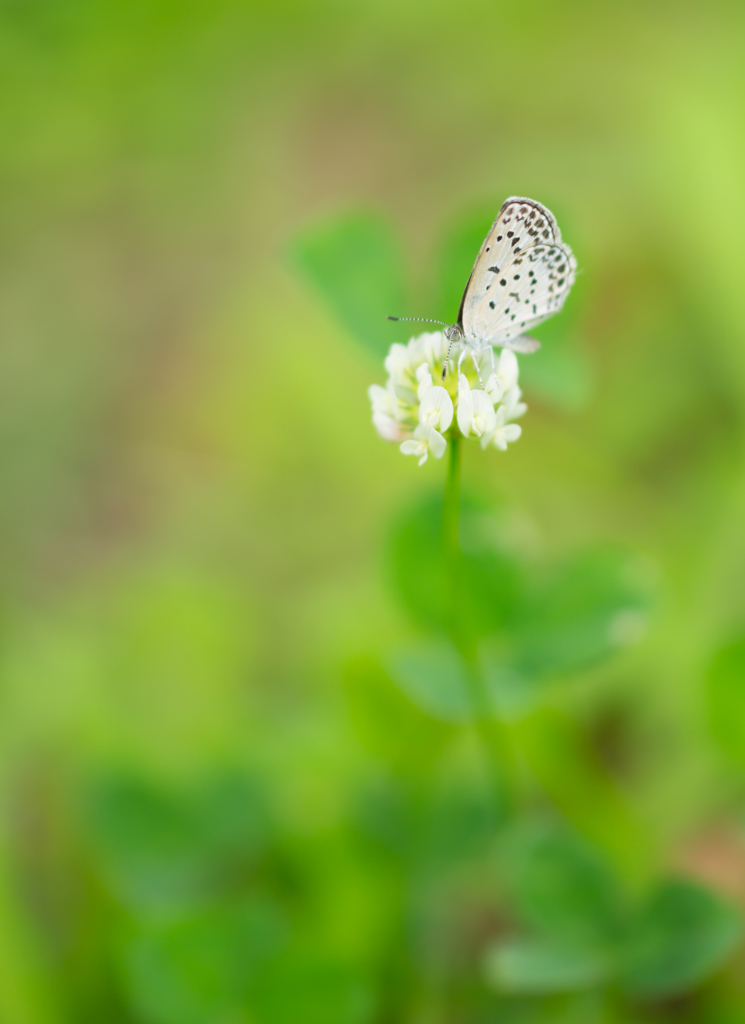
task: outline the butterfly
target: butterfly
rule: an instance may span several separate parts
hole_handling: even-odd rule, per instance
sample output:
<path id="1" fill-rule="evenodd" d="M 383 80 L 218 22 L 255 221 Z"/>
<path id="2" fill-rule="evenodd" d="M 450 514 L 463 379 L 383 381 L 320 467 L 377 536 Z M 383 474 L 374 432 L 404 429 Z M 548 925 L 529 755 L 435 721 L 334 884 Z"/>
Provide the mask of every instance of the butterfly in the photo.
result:
<path id="1" fill-rule="evenodd" d="M 503 204 L 479 251 L 463 295 L 456 325 L 443 324 L 451 348 L 456 341 L 476 352 L 497 346 L 521 353 L 534 352 L 541 346 L 537 340 L 523 333 L 559 311 L 574 283 L 577 265 L 570 247 L 563 242 L 555 217 L 545 206 L 534 200 L 522 197 L 509 197 Z M 393 320 L 420 319 L 388 317 Z"/>

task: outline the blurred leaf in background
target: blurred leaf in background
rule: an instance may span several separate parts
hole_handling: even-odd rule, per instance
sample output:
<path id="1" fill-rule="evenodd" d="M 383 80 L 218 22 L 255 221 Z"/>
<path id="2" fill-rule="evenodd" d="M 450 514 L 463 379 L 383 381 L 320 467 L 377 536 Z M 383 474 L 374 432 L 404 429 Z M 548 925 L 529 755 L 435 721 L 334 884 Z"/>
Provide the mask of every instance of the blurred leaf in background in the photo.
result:
<path id="1" fill-rule="evenodd" d="M 447 642 L 433 639 L 426 643 L 397 652 L 392 659 L 391 674 L 412 702 L 435 717 L 444 721 L 463 723 L 470 721 L 473 713 L 467 678 L 467 671 L 456 648 Z"/>
<path id="2" fill-rule="evenodd" d="M 549 574 L 549 578 L 533 587 L 520 612 L 515 629 L 519 668 L 528 673 L 566 673 L 579 671 L 610 656 L 624 646 L 637 642 L 644 635 L 651 594 L 638 561 L 630 552 L 609 548 L 582 551 Z"/>
<path id="3" fill-rule="evenodd" d="M 270 833 L 265 799 L 255 781 L 239 775 L 224 775 L 191 794 L 171 794 L 155 791 L 152 786 L 132 778 L 113 778 L 99 783 L 91 803 L 90 820 L 110 881 L 123 903 L 155 917 L 183 907 L 197 906 L 222 893 L 252 870 L 266 850 Z"/>
<path id="4" fill-rule="evenodd" d="M 393 230 L 383 217 L 368 213 L 352 213 L 308 228 L 297 239 L 294 246 L 296 262 L 344 329 L 373 356 L 381 361 L 394 341 L 411 335 L 410 325 L 395 326 L 386 316 L 409 316 L 405 296 L 405 272 L 400 245 Z"/>
<path id="5" fill-rule="evenodd" d="M 166 924 L 151 926 L 128 942 L 124 956 L 126 981 L 131 990 L 133 1003 L 145 1019 L 164 1024 L 205 1024 L 216 1019 L 247 1019 L 251 993 L 266 961 L 275 954 L 284 930 L 276 908 L 249 901 L 228 906 L 213 907 Z"/>
<path id="6" fill-rule="evenodd" d="M 689 991 L 719 967 L 730 954 L 740 939 L 742 932 L 742 923 L 739 915 L 701 887 L 686 882 L 665 881 L 655 890 L 630 927 L 625 955 L 624 982 L 632 995 L 649 999 L 676 996 Z"/>
<path id="7" fill-rule="evenodd" d="M 471 634 L 481 641 L 481 660 L 495 712 L 508 716 L 529 708 L 541 685 L 550 679 L 586 669 L 639 640 L 645 631 L 652 598 L 649 576 L 640 560 L 627 551 L 607 546 L 581 552 L 559 566 L 536 573 L 535 566 L 503 551 L 493 541 L 500 534 L 499 517 L 466 497 L 461 528 L 463 548 L 461 612 Z M 416 502 L 394 525 L 389 540 L 390 574 L 402 603 L 417 624 L 447 635 L 454 613 L 446 562 L 442 554 L 442 502 L 434 498 Z M 408 695 L 425 710 L 447 719 L 467 721 L 469 700 L 466 679 L 456 652 L 440 640 L 431 640 L 398 656 L 392 671 Z"/>
<path id="8" fill-rule="evenodd" d="M 446 633 L 453 616 L 453 596 L 443 553 L 442 524 L 442 499 L 434 496 L 417 501 L 399 515 L 390 533 L 388 549 L 391 580 L 404 607 L 418 625 Z M 482 636 L 499 629 L 514 611 L 520 584 L 519 571 L 512 558 L 474 530 L 464 533 L 463 582 L 461 597 L 463 618 L 475 635 Z M 484 508 L 466 498 L 464 502 L 464 531 L 468 531 L 469 514 L 473 521 Z"/>
<path id="9" fill-rule="evenodd" d="M 665 879 L 636 910 L 609 869 L 591 848 L 560 829 L 553 831 L 544 827 L 522 829 L 510 838 L 507 859 L 519 919 L 533 935 L 496 944 L 486 955 L 485 971 L 492 984 L 505 990 L 525 993 L 556 992 L 618 984 L 619 979 L 632 999 L 650 1000 L 682 996 L 723 966 L 742 935 L 742 922 L 737 912 L 694 883 Z"/>

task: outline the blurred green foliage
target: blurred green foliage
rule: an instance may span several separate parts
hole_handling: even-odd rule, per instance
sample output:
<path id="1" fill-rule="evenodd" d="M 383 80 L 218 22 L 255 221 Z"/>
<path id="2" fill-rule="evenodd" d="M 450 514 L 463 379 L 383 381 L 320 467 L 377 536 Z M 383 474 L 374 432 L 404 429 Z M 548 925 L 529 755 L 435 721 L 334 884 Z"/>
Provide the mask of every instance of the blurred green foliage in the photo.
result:
<path id="1" fill-rule="evenodd" d="M 388 315 L 404 315 L 400 312 L 406 308 L 403 289 L 404 267 L 395 236 L 383 220 L 372 215 L 359 214 L 342 218 L 306 231 L 296 242 L 296 261 L 351 335 L 381 361 L 387 353 L 395 332 L 404 340 L 410 334 L 407 325 L 392 329 L 392 325 L 385 322 Z"/>
<path id="2" fill-rule="evenodd" d="M 620 1024 L 739 1024 L 745 1014 L 741 913 L 745 900 L 745 559 L 743 461 L 745 342 L 740 226 L 745 229 L 743 7 L 725 0 L 654 3 L 382 3 L 125 0 L 9 1 L 0 6 L 1 335 L 0 358 L 0 1020 L 5 1024 Z M 410 335 L 385 314 L 453 319 L 483 234 L 508 194 L 532 194 L 553 209 L 583 271 L 563 312 L 537 329 L 543 348 L 520 365 L 528 411 L 521 440 L 509 453 L 464 451 L 462 620 L 470 625 L 468 658 L 448 630 L 454 605 L 440 561 L 442 466 L 417 467 L 374 435 L 365 394 L 389 345 Z M 491 774 L 471 701 L 474 674 L 486 684 L 486 733 L 501 753 Z M 512 813 L 495 813 L 495 783 L 513 791 Z"/>
<path id="3" fill-rule="evenodd" d="M 702 888 L 688 882 L 666 880 L 648 894 L 640 906 L 634 907 L 608 868 L 593 851 L 568 834 L 531 827 L 510 838 L 507 871 L 519 916 L 533 936 L 499 943 L 487 955 L 487 974 L 497 987 L 524 993 L 562 992 L 616 983 L 633 997 L 643 999 L 671 998 L 688 992 L 730 955 L 742 935 L 739 915 Z"/>
<path id="4" fill-rule="evenodd" d="M 709 715 L 712 734 L 725 752 L 738 766 L 745 766 L 745 639 L 741 639 L 719 650 L 710 664 L 706 680 Z"/>

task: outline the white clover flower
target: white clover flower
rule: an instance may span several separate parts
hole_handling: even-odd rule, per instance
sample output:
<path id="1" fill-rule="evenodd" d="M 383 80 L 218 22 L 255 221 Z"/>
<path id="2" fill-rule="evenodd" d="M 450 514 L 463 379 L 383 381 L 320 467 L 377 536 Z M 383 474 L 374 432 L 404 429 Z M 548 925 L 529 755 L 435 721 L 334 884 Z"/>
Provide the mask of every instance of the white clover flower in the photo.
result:
<path id="1" fill-rule="evenodd" d="M 390 384 L 384 388 L 375 384 L 371 385 L 368 390 L 373 409 L 372 417 L 374 426 L 383 439 L 391 441 L 400 441 L 403 437 L 401 426 L 397 421 L 398 401 L 393 388 Z"/>
<path id="2" fill-rule="evenodd" d="M 426 384 L 426 377 L 430 379 L 423 391 L 419 411 L 420 422 L 414 432 L 414 439 L 404 441 L 399 448 L 403 454 L 413 454 L 418 456 L 420 466 L 425 462 L 430 450 L 435 458 L 441 458 L 447 447 L 447 443 L 442 433 L 448 429 L 452 423 L 454 410 L 452 399 L 444 387 L 432 385 L 430 373 L 421 374 L 420 388 Z"/>
<path id="3" fill-rule="evenodd" d="M 399 441 L 405 436 L 400 424 L 395 420 L 385 414 L 377 412 L 373 412 L 372 421 L 379 435 L 385 440 L 394 442 Z"/>
<path id="4" fill-rule="evenodd" d="M 384 362 L 384 366 L 389 376 L 395 382 L 401 379 L 409 366 L 409 356 L 408 347 L 400 344 L 394 343 L 391 347 L 387 356 Z"/>
<path id="5" fill-rule="evenodd" d="M 435 429 L 424 424 L 421 424 L 415 429 L 413 439 L 405 440 L 400 446 L 401 452 L 406 455 L 412 454 L 419 457 L 418 465 L 422 466 L 427 460 L 430 450 L 435 458 L 440 459 L 446 451 L 447 443 L 444 437 Z"/>
<path id="6" fill-rule="evenodd" d="M 519 369 L 517 357 L 515 353 L 508 349 L 503 349 L 500 354 L 497 364 L 497 375 L 502 382 L 505 391 L 517 384 L 519 373 Z"/>
<path id="7" fill-rule="evenodd" d="M 455 344 L 446 367 L 449 342 L 443 332 L 430 332 L 411 339 L 407 345 L 393 344 L 384 363 L 389 376 L 385 387 L 373 384 L 368 391 L 372 407 L 373 424 L 380 436 L 389 441 L 398 442 L 403 453 L 416 456 L 421 466 L 431 454 L 439 460 L 447 449 L 448 439 L 461 437 L 480 442 L 482 448 L 493 447 L 503 450 L 520 436 L 521 427 L 511 422 L 526 412 L 518 382 L 518 361 L 513 351 L 502 351 L 484 388 L 480 373 L 486 374 L 484 365 L 476 366 L 468 351 L 464 360 L 463 345 Z"/>
<path id="8" fill-rule="evenodd" d="M 514 442 L 521 436 L 522 430 L 521 425 L 506 422 L 506 414 L 504 406 L 500 406 L 497 410 L 495 416 L 496 423 L 494 429 L 488 434 L 481 435 L 481 445 L 484 450 L 491 444 L 501 450 L 506 450 L 509 442 Z"/>
<path id="9" fill-rule="evenodd" d="M 439 364 L 440 370 L 441 371 L 449 345 L 442 331 L 423 334 L 417 340 L 419 343 L 423 359 L 431 366 Z"/>
<path id="10" fill-rule="evenodd" d="M 432 376 L 429 370 L 427 363 L 423 363 L 416 371 L 416 375 L 418 383 L 417 395 L 421 402 L 425 392 L 433 386 Z"/>
<path id="11" fill-rule="evenodd" d="M 494 430 L 496 423 L 496 416 L 492 398 L 485 390 L 471 390 L 468 380 L 465 375 L 461 374 L 459 384 L 457 418 L 458 425 L 463 436 L 468 437 L 472 435 L 479 437 Z"/>
<path id="12" fill-rule="evenodd" d="M 502 399 L 502 408 L 504 408 L 506 420 L 509 421 L 519 418 L 527 411 L 527 405 L 520 401 L 522 394 L 521 390 L 516 384 L 506 391 Z"/>
<path id="13" fill-rule="evenodd" d="M 452 424 L 454 409 L 452 399 L 445 388 L 440 386 L 430 386 L 425 392 L 422 398 L 419 411 L 420 423 L 444 432 Z"/>
<path id="14" fill-rule="evenodd" d="M 519 372 L 517 358 L 514 352 L 503 348 L 494 370 L 487 381 L 486 388 L 495 402 L 499 401 L 512 387 L 516 386 Z"/>

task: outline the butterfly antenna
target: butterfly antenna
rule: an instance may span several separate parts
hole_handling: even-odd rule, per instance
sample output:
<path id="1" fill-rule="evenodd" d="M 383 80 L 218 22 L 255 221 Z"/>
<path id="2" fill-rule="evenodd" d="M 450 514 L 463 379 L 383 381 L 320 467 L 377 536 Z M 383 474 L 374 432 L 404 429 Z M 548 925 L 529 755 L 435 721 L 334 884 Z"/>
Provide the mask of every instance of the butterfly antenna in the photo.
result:
<path id="1" fill-rule="evenodd" d="M 449 342 L 448 348 L 442 375 L 443 381 L 446 376 L 451 351 L 454 341 L 460 332 L 451 331 L 451 325 L 439 320 L 426 318 L 401 318 L 388 315 L 386 319 L 397 322 L 426 322 L 439 324 L 447 329 L 447 334 Z"/>
<path id="2" fill-rule="evenodd" d="M 404 318 L 389 316 L 385 317 L 389 320 L 397 322 L 411 321 L 422 322 L 436 323 L 446 327 L 446 328 L 450 326 L 449 324 L 438 320 L 426 318 L 416 318 L 410 317 Z"/>

